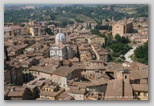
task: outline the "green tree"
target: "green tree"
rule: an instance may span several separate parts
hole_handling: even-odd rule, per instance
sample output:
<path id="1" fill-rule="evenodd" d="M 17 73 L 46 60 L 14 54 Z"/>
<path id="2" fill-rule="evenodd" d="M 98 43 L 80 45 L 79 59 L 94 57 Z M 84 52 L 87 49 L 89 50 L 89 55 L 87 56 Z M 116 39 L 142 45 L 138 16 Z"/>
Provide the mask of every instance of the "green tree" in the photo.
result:
<path id="1" fill-rule="evenodd" d="M 54 22 L 49 22 L 48 25 L 50 25 L 54 24 Z"/>
<path id="2" fill-rule="evenodd" d="M 93 30 L 92 28 L 91 33 L 94 34 L 99 35 L 102 34 L 98 31 L 100 30 L 95 29 Z"/>
<path id="3" fill-rule="evenodd" d="M 131 48 L 129 45 L 124 44 L 120 43 L 115 43 L 117 44 L 113 44 L 108 47 L 108 48 L 112 49 L 112 50 L 115 54 L 116 55 L 118 56 L 123 55 L 128 52 Z"/>
<path id="4" fill-rule="evenodd" d="M 143 44 L 145 45 L 140 46 L 137 48 L 136 49 L 134 52 L 135 58 L 136 61 L 146 64 L 148 64 L 148 41 Z"/>
<path id="5" fill-rule="evenodd" d="M 117 42 L 121 42 L 121 37 L 118 33 L 117 35 L 116 33 L 115 38 L 117 41 Z"/>
<path id="6" fill-rule="evenodd" d="M 50 15 L 50 19 L 53 20 L 57 19 L 56 18 L 54 15 Z"/>
<path id="7" fill-rule="evenodd" d="M 20 24 L 21 27 L 24 27 L 26 25 L 24 24 Z"/>
<path id="8" fill-rule="evenodd" d="M 102 47 L 102 48 L 106 48 L 105 44 L 103 42 Z"/>
<path id="9" fill-rule="evenodd" d="M 74 21 L 69 20 L 68 23 L 69 24 L 74 24 Z"/>
<path id="10" fill-rule="evenodd" d="M 126 44 L 130 43 L 129 42 L 129 41 L 128 37 L 126 37 L 122 36 L 121 39 L 121 43 Z"/>
<path id="11" fill-rule="evenodd" d="M 46 33 L 50 35 L 54 35 L 54 34 L 51 30 L 50 28 L 45 28 Z"/>
<path id="12" fill-rule="evenodd" d="M 108 38 L 108 42 L 109 42 L 113 39 L 113 35 L 111 34 L 107 36 Z"/>
<path id="13" fill-rule="evenodd" d="M 61 25 L 62 27 L 66 27 L 67 25 L 67 21 L 62 21 Z"/>

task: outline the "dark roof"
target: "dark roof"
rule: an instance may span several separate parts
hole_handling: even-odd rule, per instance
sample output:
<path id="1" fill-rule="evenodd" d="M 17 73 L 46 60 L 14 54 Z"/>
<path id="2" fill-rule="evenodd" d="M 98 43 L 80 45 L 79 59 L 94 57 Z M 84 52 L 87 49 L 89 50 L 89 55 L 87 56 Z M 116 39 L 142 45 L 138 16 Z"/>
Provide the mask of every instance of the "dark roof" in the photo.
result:
<path id="1" fill-rule="evenodd" d="M 39 94 L 41 95 L 54 97 L 60 94 L 60 93 L 64 92 L 64 89 L 62 87 L 60 90 L 56 92 L 44 91 Z"/>
<path id="2" fill-rule="evenodd" d="M 120 100 L 122 97 L 123 88 L 122 85 L 122 83 L 123 85 L 122 80 L 115 79 L 113 80 L 108 81 L 108 83 L 105 96 L 105 100 Z"/>
<path id="3" fill-rule="evenodd" d="M 98 80 L 93 80 L 90 82 L 73 82 L 73 85 L 81 87 L 85 87 L 96 86 L 107 84 L 109 79 L 102 78 Z"/>
<path id="4" fill-rule="evenodd" d="M 137 71 L 132 71 L 130 72 L 131 78 L 132 79 L 139 79 L 148 78 L 148 70 L 135 70 Z"/>
<path id="5" fill-rule="evenodd" d="M 86 91 L 87 90 L 76 87 L 70 87 L 70 91 L 68 92 L 75 94 L 83 94 L 84 95 Z"/>
<path id="6" fill-rule="evenodd" d="M 9 91 L 8 96 L 14 97 L 17 96 L 20 97 L 18 96 L 22 97 L 24 93 L 24 91 L 12 91 L 14 92 L 10 92 Z"/>
<path id="7" fill-rule="evenodd" d="M 128 99 L 130 99 L 128 100 L 133 99 L 133 92 L 132 87 L 130 83 L 124 82 L 124 98 Z"/>
<path id="8" fill-rule="evenodd" d="M 7 96 L 14 96 L 12 97 L 17 96 L 20 97 L 18 96 L 22 97 L 23 96 L 25 91 L 27 88 L 26 87 L 18 86 L 13 87 L 15 86 L 9 88 L 7 89 L 11 89 L 10 90 Z"/>
<path id="9" fill-rule="evenodd" d="M 132 84 L 132 87 L 134 91 L 141 91 L 148 92 L 148 85 L 146 84 Z"/>
<path id="10" fill-rule="evenodd" d="M 43 85 L 45 83 L 44 79 L 43 81 L 38 81 L 34 84 L 39 87 Z"/>
<path id="11" fill-rule="evenodd" d="M 123 70 L 123 68 L 122 64 L 119 63 L 109 62 L 106 67 L 106 72 L 110 72 L 121 71 Z"/>
<path id="12" fill-rule="evenodd" d="M 32 90 L 34 90 L 36 87 L 36 85 L 23 85 L 23 86 L 28 88 Z"/>
<path id="13" fill-rule="evenodd" d="M 77 64 L 72 64 L 74 65 L 70 67 L 68 66 L 62 66 L 58 68 L 58 69 L 53 72 L 53 74 L 65 77 L 70 73 L 74 71 L 76 68 L 77 70 Z"/>
<path id="14" fill-rule="evenodd" d="M 68 93 L 70 92 L 63 92 L 59 97 L 59 99 L 64 100 L 74 100 L 74 98 Z"/>
<path id="15" fill-rule="evenodd" d="M 89 63 L 85 63 L 77 66 L 79 66 L 79 69 L 85 69 L 89 70 L 98 69 L 105 69 L 107 68 L 103 65 L 105 64 L 97 64 L 96 62 L 96 64 L 93 62 Z"/>
<path id="16" fill-rule="evenodd" d="M 38 66 L 33 66 L 28 69 L 31 71 L 36 71 L 45 73 L 50 74 L 52 75 L 55 70 L 54 71 L 53 66 L 49 65 L 51 66 L 44 67 Z"/>

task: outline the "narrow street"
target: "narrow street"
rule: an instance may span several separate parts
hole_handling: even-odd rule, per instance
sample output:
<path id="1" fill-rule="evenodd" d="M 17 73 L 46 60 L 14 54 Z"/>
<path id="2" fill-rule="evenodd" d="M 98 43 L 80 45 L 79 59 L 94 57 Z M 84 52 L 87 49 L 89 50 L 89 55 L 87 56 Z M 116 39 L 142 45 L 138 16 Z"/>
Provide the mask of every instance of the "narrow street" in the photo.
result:
<path id="1" fill-rule="evenodd" d="M 124 55 L 125 59 L 125 61 L 129 62 L 133 62 L 133 61 L 130 56 L 133 54 L 134 54 L 134 50 L 135 50 L 137 46 L 133 46 L 131 50 L 130 50 Z"/>
<path id="2" fill-rule="evenodd" d="M 133 62 L 133 61 L 130 56 L 133 54 L 134 54 L 134 50 L 139 46 L 143 44 L 144 43 L 138 43 L 138 44 L 133 46 L 131 50 L 130 50 L 124 55 L 125 59 L 125 61 L 129 62 Z"/>

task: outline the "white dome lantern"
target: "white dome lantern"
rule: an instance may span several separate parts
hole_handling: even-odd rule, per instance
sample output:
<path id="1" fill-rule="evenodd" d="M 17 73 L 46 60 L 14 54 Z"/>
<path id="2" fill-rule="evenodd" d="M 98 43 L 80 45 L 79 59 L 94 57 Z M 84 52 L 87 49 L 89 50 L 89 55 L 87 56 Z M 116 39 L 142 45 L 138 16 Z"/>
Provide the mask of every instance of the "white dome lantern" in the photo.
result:
<path id="1" fill-rule="evenodd" d="M 60 28 L 59 27 L 59 32 L 56 36 L 55 40 L 56 44 L 62 43 L 63 44 L 67 43 L 66 42 L 66 37 L 64 33 L 62 33 Z"/>

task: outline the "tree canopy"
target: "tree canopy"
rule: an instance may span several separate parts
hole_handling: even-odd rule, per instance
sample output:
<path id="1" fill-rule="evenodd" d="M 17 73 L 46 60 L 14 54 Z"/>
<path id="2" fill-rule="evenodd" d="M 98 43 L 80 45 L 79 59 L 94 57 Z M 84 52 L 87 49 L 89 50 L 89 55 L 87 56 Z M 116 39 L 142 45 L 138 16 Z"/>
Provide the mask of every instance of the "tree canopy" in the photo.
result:
<path id="1" fill-rule="evenodd" d="M 124 44 L 128 44 L 129 42 L 129 41 L 128 37 L 126 37 L 122 36 L 122 37 L 118 34 L 116 34 L 115 38 L 117 42 L 123 43 Z"/>
<path id="2" fill-rule="evenodd" d="M 120 43 L 115 43 L 117 44 L 113 44 L 108 47 L 108 48 L 112 49 L 113 52 L 118 54 L 118 56 L 123 55 L 128 52 L 129 49 L 130 51 L 131 47 L 130 46 Z"/>
<path id="3" fill-rule="evenodd" d="M 135 59 L 136 61 L 146 64 L 148 64 L 148 41 L 143 44 L 145 45 L 140 46 L 134 51 Z"/>
<path id="4" fill-rule="evenodd" d="M 54 35 L 54 34 L 51 30 L 50 28 L 45 28 L 46 33 L 50 35 Z"/>
<path id="5" fill-rule="evenodd" d="M 4 15 L 4 21 L 7 22 L 28 22 L 29 19 L 35 20 L 36 18 L 39 21 L 52 20 L 56 20 L 63 21 L 58 19 L 60 17 L 67 17 L 67 19 L 75 19 L 77 23 L 78 22 L 84 22 L 82 21 L 86 22 L 88 17 L 98 22 L 101 22 L 103 18 L 104 19 L 112 18 L 113 15 L 115 18 L 115 20 L 119 20 L 123 19 L 124 16 L 129 16 L 129 14 L 125 13 L 117 12 L 119 11 L 114 11 L 113 7 L 111 5 L 111 10 L 103 10 L 101 9 L 105 6 L 86 6 L 82 5 L 78 6 L 72 5 L 74 6 L 60 6 L 55 8 L 57 9 L 53 11 L 52 9 L 54 8 L 50 7 L 41 7 L 36 9 L 18 10 L 5 10 Z M 80 16 L 84 16 L 83 15 L 86 17 L 85 19 Z M 105 26 L 104 27 L 105 29 L 109 29 Z"/>

